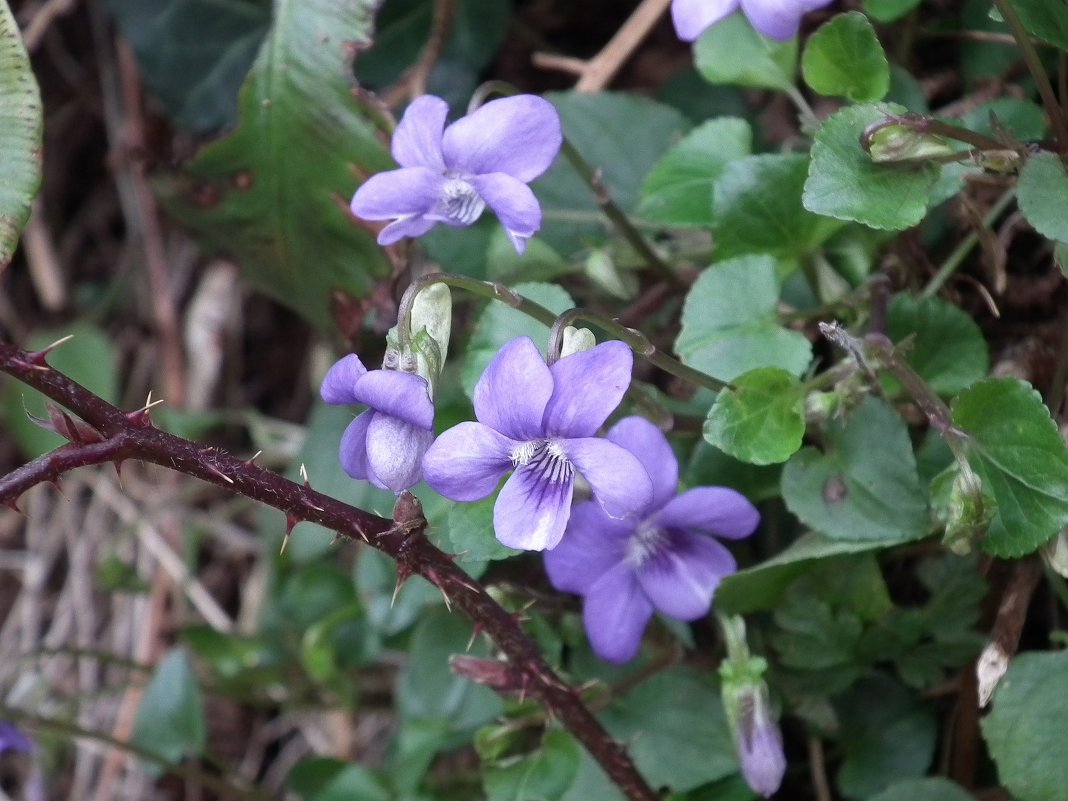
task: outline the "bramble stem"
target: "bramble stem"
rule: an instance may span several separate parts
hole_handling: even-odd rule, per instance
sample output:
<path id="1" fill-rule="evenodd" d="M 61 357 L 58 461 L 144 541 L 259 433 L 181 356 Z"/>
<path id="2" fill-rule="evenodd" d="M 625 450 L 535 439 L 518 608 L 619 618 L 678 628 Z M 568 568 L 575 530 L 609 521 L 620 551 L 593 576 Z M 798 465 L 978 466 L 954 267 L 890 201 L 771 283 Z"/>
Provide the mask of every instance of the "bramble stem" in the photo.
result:
<path id="1" fill-rule="evenodd" d="M 558 677 L 512 615 L 506 611 L 445 554 L 424 537 L 426 522 L 420 513 L 410 519 L 390 520 L 344 503 L 217 449 L 199 445 L 155 428 L 144 411 L 126 414 L 45 363 L 44 355 L 27 352 L 0 341 L 0 370 L 68 408 L 100 435 L 100 442 L 69 443 L 0 478 L 0 502 L 13 504 L 21 494 L 37 484 L 53 480 L 75 467 L 134 458 L 180 472 L 284 511 L 290 521 L 313 521 L 347 538 L 364 541 L 396 560 L 399 576 L 418 574 L 436 587 L 487 635 L 526 678 L 525 692 L 539 700 L 585 747 L 629 801 L 659 801 L 659 796 L 642 777 L 627 754 L 586 707 L 575 690 Z"/>

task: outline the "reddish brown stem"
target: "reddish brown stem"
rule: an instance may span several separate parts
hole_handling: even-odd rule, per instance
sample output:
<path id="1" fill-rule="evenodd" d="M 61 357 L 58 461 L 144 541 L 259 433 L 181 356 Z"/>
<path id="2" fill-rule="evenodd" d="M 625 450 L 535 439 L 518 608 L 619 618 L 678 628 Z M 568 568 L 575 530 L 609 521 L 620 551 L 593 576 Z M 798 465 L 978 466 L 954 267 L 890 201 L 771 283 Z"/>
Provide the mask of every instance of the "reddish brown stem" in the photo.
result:
<path id="1" fill-rule="evenodd" d="M 134 458 L 175 470 L 264 503 L 285 513 L 288 519 L 315 522 L 349 538 L 364 540 L 397 561 L 399 575 L 419 575 L 440 589 L 452 606 L 460 609 L 491 638 L 516 668 L 527 673 L 527 693 L 539 700 L 587 749 L 630 801 L 659 801 L 659 797 L 639 773 L 626 752 L 606 731 L 580 699 L 576 691 L 557 676 L 511 614 L 506 611 L 444 553 L 422 536 L 427 522 L 420 516 L 399 523 L 354 507 L 219 450 L 196 444 L 153 427 L 144 412 L 124 413 L 44 363 L 43 354 L 31 354 L 0 341 L 0 369 L 71 410 L 100 433 L 102 442 L 67 444 L 0 479 L 0 502 L 12 502 L 33 485 L 54 480 L 73 468 Z"/>

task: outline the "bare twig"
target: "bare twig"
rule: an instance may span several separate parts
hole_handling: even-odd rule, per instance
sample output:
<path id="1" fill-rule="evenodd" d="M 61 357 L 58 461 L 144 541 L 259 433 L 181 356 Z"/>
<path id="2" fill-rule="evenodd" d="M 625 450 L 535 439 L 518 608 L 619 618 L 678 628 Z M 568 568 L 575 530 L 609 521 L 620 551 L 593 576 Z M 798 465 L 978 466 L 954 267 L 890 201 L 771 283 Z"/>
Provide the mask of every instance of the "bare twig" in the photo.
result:
<path id="1" fill-rule="evenodd" d="M 980 707 L 985 707 L 989 702 L 998 684 L 1008 669 L 1010 660 L 1017 650 L 1030 601 L 1041 575 L 1041 565 L 1036 559 L 1027 559 L 1016 563 L 1002 598 L 988 643 L 977 660 L 976 671 L 978 682 L 978 701 Z"/>

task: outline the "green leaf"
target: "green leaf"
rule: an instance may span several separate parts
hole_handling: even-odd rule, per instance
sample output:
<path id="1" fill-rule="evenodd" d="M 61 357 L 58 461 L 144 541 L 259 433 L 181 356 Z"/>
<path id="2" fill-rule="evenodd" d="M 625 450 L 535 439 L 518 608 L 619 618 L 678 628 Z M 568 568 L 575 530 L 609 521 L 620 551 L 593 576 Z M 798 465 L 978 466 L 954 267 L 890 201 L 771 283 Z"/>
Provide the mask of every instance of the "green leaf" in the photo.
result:
<path id="1" fill-rule="evenodd" d="M 349 316 L 359 312 L 355 301 L 368 295 L 376 277 L 388 273 L 387 261 L 370 233 L 356 222 L 346 207 L 360 176 L 394 167 L 374 122 L 378 113 L 352 93 L 350 54 L 353 44 L 369 40 L 375 2 L 368 0 L 310 0 L 298 4 L 276 0 L 273 25 L 239 94 L 237 129 L 205 146 L 178 174 L 161 180 L 157 186 L 169 211 L 212 248 L 228 252 L 239 261 L 249 284 L 291 307 L 323 331 L 334 327 L 335 314 Z"/>
<path id="2" fill-rule="evenodd" d="M 238 90 L 270 25 L 270 4 L 245 0 L 166 0 L 162 2 L 146 3 L 139 0 L 107 0 L 106 5 L 114 16 L 120 30 L 134 51 L 144 82 L 177 126 L 198 133 L 218 130 L 232 124 L 235 118 Z"/>
<path id="3" fill-rule="evenodd" d="M 975 801 L 974 797 L 958 785 L 943 777 L 926 777 L 928 778 L 911 779 L 894 784 L 872 797 L 867 801 Z"/>
<path id="4" fill-rule="evenodd" d="M 485 369 L 501 347 L 514 338 L 521 336 L 529 336 L 544 354 L 550 328 L 502 302 L 490 302 L 479 317 L 474 327 L 461 369 L 461 381 L 467 397 L 472 397 L 475 385 Z M 540 283 L 524 283 L 510 287 L 518 294 L 542 305 L 555 313 L 560 314 L 574 307 L 574 302 L 565 290 L 556 285 Z"/>
<path id="5" fill-rule="evenodd" d="M 779 367 L 794 375 L 801 375 L 811 360 L 811 345 L 801 333 L 782 328 L 777 322 L 776 307 L 779 297 L 779 285 L 774 258 L 754 255 L 740 257 L 715 264 L 703 272 L 688 293 L 682 313 L 682 323 L 675 350 L 684 363 L 723 381 L 730 381 L 741 374 L 760 367 Z"/>
<path id="6" fill-rule="evenodd" d="M 503 545 L 496 539 L 493 526 L 493 514 L 496 498 L 496 494 L 477 502 L 456 504 L 449 509 L 448 522 L 441 547 L 456 555 L 456 561 L 460 563 L 473 563 L 504 559 L 516 555 L 521 552 Z"/>
<path id="7" fill-rule="evenodd" d="M 487 801 L 526 801 L 537 798 L 541 801 L 556 801 L 571 785 L 578 771 L 581 760 L 581 747 L 571 735 L 559 730 L 549 730 L 543 735 L 540 747 L 535 751 L 520 758 L 500 762 L 483 768 L 483 785 L 487 795 Z"/>
<path id="8" fill-rule="evenodd" d="M 879 22 L 892 22 L 900 18 L 919 5 L 920 0 L 863 0 L 864 11 Z"/>
<path id="9" fill-rule="evenodd" d="M 370 625 L 387 637 L 403 631 L 418 621 L 428 608 L 443 603 L 440 593 L 421 576 L 411 576 L 397 591 L 397 573 L 395 561 L 383 553 L 367 547 L 359 552 L 354 569 L 353 578 L 355 589 Z"/>
<path id="10" fill-rule="evenodd" d="M 890 88 L 890 73 L 888 61 L 873 27 L 865 15 L 859 12 L 850 12 L 836 16 L 819 28 L 807 41 L 801 60 L 802 73 L 806 82 L 815 92 L 830 96 L 843 96 L 854 102 L 874 102 L 882 99 Z"/>
<path id="11" fill-rule="evenodd" d="M 775 612 L 774 619 L 779 629 L 772 634 L 772 643 L 783 665 L 803 671 L 817 671 L 836 670 L 849 677 L 845 684 L 851 683 L 859 672 L 861 662 L 858 653 L 858 642 L 863 631 L 863 623 L 857 614 L 849 608 L 834 608 L 830 602 L 819 598 L 805 588 L 795 587 L 787 595 L 786 600 Z"/>
<path id="12" fill-rule="evenodd" d="M 899 293 L 891 302 L 888 313 L 887 332 L 892 341 L 899 343 L 911 337 L 904 352 L 908 363 L 936 393 L 946 396 L 955 395 L 986 375 L 988 370 L 988 356 L 985 338 L 972 317 L 956 306 L 936 297 L 922 299 Z M 886 382 L 891 391 L 898 385 L 888 376 Z"/>
<path id="13" fill-rule="evenodd" d="M 286 778 L 287 787 L 304 801 L 376 801 L 391 801 L 392 797 L 383 782 L 367 767 L 330 757 L 315 757 L 300 761 L 290 772 Z"/>
<path id="14" fill-rule="evenodd" d="M 919 482 L 912 448 L 905 422 L 883 402 L 867 397 L 842 420 L 832 420 L 825 427 L 826 448 L 822 453 L 814 448 L 804 448 L 787 463 L 782 478 L 783 497 L 787 507 L 808 525 L 832 539 L 892 544 L 923 536 L 929 527 L 925 495 Z"/>
<path id="15" fill-rule="evenodd" d="M 1066 9 L 1064 0 L 1011 0 L 1013 6 L 1029 33 L 1054 45 L 1064 51 L 1068 51 L 1068 9 Z"/>
<path id="16" fill-rule="evenodd" d="M 1068 718 L 1068 651 L 1054 653 L 1022 653 L 1015 658 L 995 691 L 992 710 L 981 722 L 982 733 L 997 767 L 1000 780 L 1018 801 L 1062 801 L 1068 781 L 1068 739 L 1064 735 L 1065 722 Z"/>
<path id="17" fill-rule="evenodd" d="M 712 189 L 716 180 L 730 163 L 750 154 L 752 147 L 752 132 L 748 123 L 742 119 L 723 117 L 706 122 L 688 134 L 659 160 L 648 175 L 642 188 L 642 199 L 638 212 L 650 222 L 679 227 L 706 227 L 712 224 Z"/>
<path id="18" fill-rule="evenodd" d="M 751 371 L 734 379 L 733 387 L 720 391 L 704 425 L 704 439 L 727 453 L 745 462 L 761 465 L 784 462 L 800 448 L 805 429 L 804 388 L 794 376 L 780 368 L 770 367 Z"/>
<path id="19" fill-rule="evenodd" d="M 760 564 L 725 577 L 716 590 L 714 600 L 716 607 L 727 614 L 747 614 L 776 607 L 785 591 L 794 580 L 818 564 L 841 564 L 837 558 L 882 548 L 881 543 L 831 540 L 813 531 L 803 535 L 775 557 Z"/>
<path id="20" fill-rule="evenodd" d="M 570 93 L 547 94 L 559 113 L 564 133 L 570 143 L 590 166 L 600 171 L 605 186 L 615 203 L 626 213 L 634 213 L 639 201 L 642 184 L 652 168 L 671 142 L 678 141 L 690 126 L 686 119 L 672 107 L 626 93 Z M 565 258 L 586 250 L 591 242 L 605 241 L 609 229 L 594 192 L 578 174 L 562 154 L 547 173 L 531 185 L 543 209 L 543 225 L 538 235 Z"/>
<path id="21" fill-rule="evenodd" d="M 900 106 L 883 104 L 846 107 L 825 120 L 816 135 L 812 150 L 812 160 L 803 195 L 804 207 L 814 213 L 862 223 L 876 229 L 900 230 L 916 224 L 924 217 L 932 190 L 939 175 L 938 166 L 929 164 L 874 163 L 860 145 L 860 136 L 867 126 L 905 110 Z"/>
<path id="22" fill-rule="evenodd" d="M 761 253 L 792 260 L 816 248 L 842 227 L 840 222 L 813 214 L 803 207 L 801 200 L 809 159 L 805 154 L 762 154 L 737 159 L 729 163 L 715 182 L 712 207 L 715 256 L 718 262 L 739 255 Z"/>
<path id="23" fill-rule="evenodd" d="M 203 753 L 206 742 L 206 732 L 202 702 L 195 675 L 183 650 L 175 647 L 160 661 L 146 687 L 137 711 L 131 741 L 136 745 L 157 755 L 168 762 L 176 763 L 186 756 L 198 756 Z M 142 769 L 152 777 L 159 777 L 164 769 L 154 762 L 142 761 Z"/>
<path id="24" fill-rule="evenodd" d="M 755 88 L 792 89 L 797 58 L 796 38 L 781 44 L 758 34 L 741 13 L 735 13 L 707 29 L 694 44 L 693 51 L 696 68 L 707 81 L 714 84 L 730 84 Z"/>
<path id="25" fill-rule="evenodd" d="M 70 328 L 36 332 L 27 340 L 26 347 L 30 350 L 44 349 L 65 335 L 73 338 L 59 346 L 48 355 L 47 360 L 52 367 L 70 377 L 110 403 L 117 403 L 119 394 L 118 358 L 112 343 L 101 329 L 86 324 L 78 324 Z M 34 458 L 66 443 L 66 439 L 39 426 L 27 417 L 27 413 L 41 419 L 48 419 L 45 397 L 37 391 L 21 384 L 9 384 L 4 392 L 4 403 L 9 429 L 27 458 Z"/>
<path id="26" fill-rule="evenodd" d="M 1031 156 L 1021 170 L 1017 188 L 1017 197 L 1021 211 L 1030 224 L 1042 235 L 1059 242 L 1068 243 L 1068 216 L 1063 212 L 1068 206 L 1068 173 L 1063 162 L 1055 153 L 1042 152 Z"/>
<path id="27" fill-rule="evenodd" d="M 923 776 L 932 761 L 938 733 L 937 721 L 931 709 L 910 691 L 888 678 L 875 675 L 861 681 L 836 703 L 841 725 L 839 741 L 845 757 L 837 776 L 837 784 L 842 794 L 853 799 L 866 799 L 901 780 Z"/>
<path id="28" fill-rule="evenodd" d="M 6 0 L 0 3 L 0 177 L 0 276 L 9 263 L 16 248 L 20 234 L 30 212 L 30 204 L 40 186 L 43 114 L 39 90 L 19 30 Z"/>
<path id="29" fill-rule="evenodd" d="M 1010 97 L 1002 97 L 981 104 L 968 110 L 957 119 L 950 121 L 986 136 L 997 137 L 998 133 L 994 125 L 994 119 L 1000 128 L 1019 139 L 1025 141 L 1042 139 L 1046 131 L 1045 115 L 1041 107 L 1028 100 Z"/>
<path id="30" fill-rule="evenodd" d="M 1015 379 L 988 379 L 973 385 L 954 401 L 951 415 L 954 426 L 969 435 L 967 455 L 969 464 L 981 479 L 984 494 L 992 495 L 997 505 L 987 535 L 980 545 L 985 552 L 1002 557 L 1018 557 L 1032 552 L 1048 541 L 1068 524 L 1068 450 L 1038 393 L 1026 383 Z"/>

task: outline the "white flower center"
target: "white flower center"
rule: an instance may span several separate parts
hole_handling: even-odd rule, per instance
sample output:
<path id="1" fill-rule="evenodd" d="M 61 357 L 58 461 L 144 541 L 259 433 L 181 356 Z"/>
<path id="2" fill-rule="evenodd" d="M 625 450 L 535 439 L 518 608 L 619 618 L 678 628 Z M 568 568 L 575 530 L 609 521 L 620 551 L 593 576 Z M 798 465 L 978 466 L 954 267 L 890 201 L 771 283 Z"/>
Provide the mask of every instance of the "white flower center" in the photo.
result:
<path id="1" fill-rule="evenodd" d="M 451 177 L 445 186 L 443 194 L 434 211 L 437 216 L 460 225 L 469 225 L 479 218 L 485 207 L 485 202 L 473 187 L 465 179 L 458 177 Z"/>
<path id="2" fill-rule="evenodd" d="M 667 534 L 651 519 L 646 519 L 637 526 L 633 534 L 628 540 L 625 547 L 625 556 L 628 562 L 636 569 L 641 567 L 657 554 L 667 543 Z"/>
<path id="3" fill-rule="evenodd" d="M 537 472 L 542 479 L 554 483 L 561 483 L 571 480 L 574 474 L 574 468 L 560 444 L 551 440 L 536 440 L 524 442 L 514 449 L 510 455 L 513 465 L 516 469 L 526 467 Z"/>

